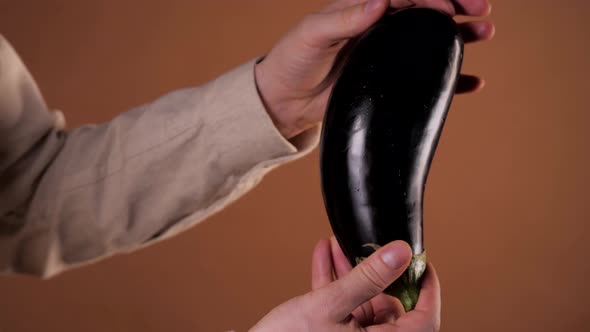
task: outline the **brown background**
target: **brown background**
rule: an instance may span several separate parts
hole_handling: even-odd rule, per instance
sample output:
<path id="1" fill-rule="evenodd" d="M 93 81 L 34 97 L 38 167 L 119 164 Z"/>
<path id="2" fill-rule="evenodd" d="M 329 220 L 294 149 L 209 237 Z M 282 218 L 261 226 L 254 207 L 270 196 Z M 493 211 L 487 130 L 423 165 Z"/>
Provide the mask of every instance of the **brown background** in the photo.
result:
<path id="1" fill-rule="evenodd" d="M 588 109 L 589 83 L 590 1 L 505 0 L 494 2 L 493 18 L 497 25 L 498 35 L 492 43 L 470 46 L 466 52 L 465 70 L 484 74 L 489 86 L 483 93 L 456 98 L 429 177 L 425 207 L 426 244 L 431 260 L 437 265 L 443 285 L 443 331 L 590 331 L 590 238 L 587 225 L 590 215 L 587 191 L 590 185 L 588 149 L 590 113 Z M 317 151 L 310 156 L 276 171 L 251 193 L 226 210 L 180 236 L 134 254 L 121 255 L 92 266 L 69 272 L 47 282 L 25 277 L 0 279 L 0 331 L 201 331 L 246 330 L 276 304 L 308 290 L 309 256 L 316 241 L 330 234 L 321 199 Z M 322 1 L 227 0 L 223 1 L 151 1 L 1 0 L 0 5 L 0 30 L 16 47 L 38 81 L 50 105 L 65 111 L 70 126 L 106 121 L 118 113 L 177 88 L 201 84 L 236 65 L 265 52 L 282 33 L 306 13 L 322 7 Z"/>

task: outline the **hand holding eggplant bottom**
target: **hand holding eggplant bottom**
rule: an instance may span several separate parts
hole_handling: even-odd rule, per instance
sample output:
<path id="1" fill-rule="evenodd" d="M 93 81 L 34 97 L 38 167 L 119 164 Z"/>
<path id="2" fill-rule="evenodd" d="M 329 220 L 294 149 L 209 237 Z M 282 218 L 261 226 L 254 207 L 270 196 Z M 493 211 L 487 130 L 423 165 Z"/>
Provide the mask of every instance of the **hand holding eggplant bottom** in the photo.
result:
<path id="1" fill-rule="evenodd" d="M 438 331 L 440 324 L 440 287 L 436 273 L 432 266 L 428 267 L 416 309 L 406 314 L 398 300 L 383 293 L 384 289 L 404 272 L 410 261 L 411 252 L 407 244 L 401 241 L 396 241 L 381 248 L 353 269 L 349 264 L 335 241 L 324 240 L 319 242 L 314 251 L 312 262 L 312 291 L 284 303 L 273 310 L 251 329 L 252 332 L 275 331 L 295 332 L 312 331 L 352 331 L 379 332 L 394 331 L 399 332 Z"/>

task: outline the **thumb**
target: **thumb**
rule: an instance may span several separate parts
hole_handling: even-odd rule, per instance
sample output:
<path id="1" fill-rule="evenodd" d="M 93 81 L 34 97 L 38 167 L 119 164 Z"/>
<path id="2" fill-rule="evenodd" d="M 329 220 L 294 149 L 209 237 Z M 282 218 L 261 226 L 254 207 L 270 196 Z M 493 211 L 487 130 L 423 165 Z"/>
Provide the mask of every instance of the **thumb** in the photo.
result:
<path id="1" fill-rule="evenodd" d="M 324 12 L 312 15 L 307 20 L 304 30 L 304 37 L 310 46 L 322 48 L 329 47 L 340 41 L 354 37 L 366 30 L 384 14 L 389 5 L 389 0 L 368 0 L 366 2 L 342 9 L 331 12 Z"/>
<path id="2" fill-rule="evenodd" d="M 367 259 L 357 266 L 347 275 L 343 278 L 322 289 L 324 297 L 330 308 L 329 317 L 336 321 L 340 321 L 346 318 L 355 309 L 364 303 L 383 292 L 389 285 L 402 275 L 410 262 L 412 254 L 410 247 L 406 242 L 400 241 L 395 241 L 378 250 Z"/>

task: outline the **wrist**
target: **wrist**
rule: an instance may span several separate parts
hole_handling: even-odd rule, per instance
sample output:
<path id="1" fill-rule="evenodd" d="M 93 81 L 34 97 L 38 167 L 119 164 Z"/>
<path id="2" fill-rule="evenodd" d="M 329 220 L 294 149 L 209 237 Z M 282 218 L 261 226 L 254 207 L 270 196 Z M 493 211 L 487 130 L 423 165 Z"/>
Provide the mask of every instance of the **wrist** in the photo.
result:
<path id="1" fill-rule="evenodd" d="M 267 113 L 273 122 L 278 131 L 287 139 L 291 139 L 306 129 L 305 120 L 301 112 L 297 112 L 297 108 L 292 106 L 293 102 L 288 100 L 288 98 L 281 98 L 281 88 L 275 83 L 273 83 L 268 74 L 268 69 L 264 61 L 259 61 L 255 66 L 255 80 L 259 95 Z"/>

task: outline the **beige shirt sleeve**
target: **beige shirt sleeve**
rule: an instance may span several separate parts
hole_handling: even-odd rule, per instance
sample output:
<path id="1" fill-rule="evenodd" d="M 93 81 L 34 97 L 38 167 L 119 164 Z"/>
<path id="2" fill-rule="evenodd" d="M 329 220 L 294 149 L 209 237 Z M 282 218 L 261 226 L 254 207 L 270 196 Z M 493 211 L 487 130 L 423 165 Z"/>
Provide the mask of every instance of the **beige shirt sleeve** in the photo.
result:
<path id="1" fill-rule="evenodd" d="M 197 223 L 231 203 L 257 184 L 266 173 L 276 166 L 302 156 L 316 146 L 320 128 L 310 130 L 290 141 L 285 140 L 277 130 L 266 112 L 257 92 L 254 76 L 254 60 L 202 86 L 173 92 L 153 102 L 129 111 L 104 124 L 79 128 L 69 132 L 63 131 L 59 114 L 49 112 L 32 78 L 10 45 L 0 37 L 0 273 L 24 273 L 48 277 L 72 267 L 91 262 L 121 252 L 127 252 L 172 236 Z"/>

